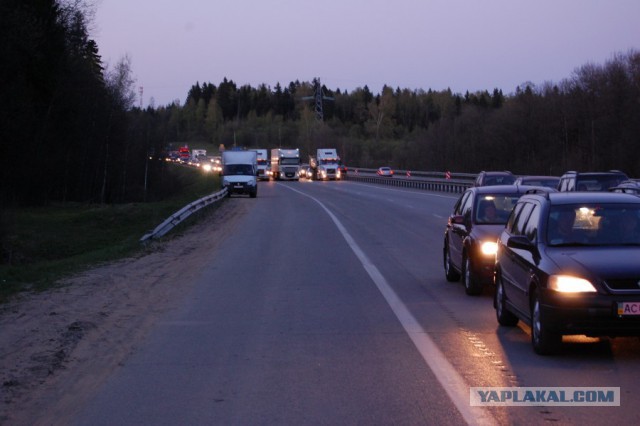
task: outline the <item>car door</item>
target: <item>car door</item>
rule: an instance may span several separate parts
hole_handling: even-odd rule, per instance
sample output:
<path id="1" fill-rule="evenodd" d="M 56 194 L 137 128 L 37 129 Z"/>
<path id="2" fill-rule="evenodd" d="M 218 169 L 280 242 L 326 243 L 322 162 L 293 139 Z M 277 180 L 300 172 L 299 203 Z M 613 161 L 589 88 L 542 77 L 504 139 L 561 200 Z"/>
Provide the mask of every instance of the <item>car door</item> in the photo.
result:
<path id="1" fill-rule="evenodd" d="M 509 247 L 505 245 L 500 260 L 500 264 L 505 293 L 509 301 L 524 313 L 528 315 L 529 310 L 528 305 L 528 295 L 529 279 L 534 259 L 533 258 L 533 251 L 522 248 Z M 536 238 L 537 223 L 540 210 L 536 204 L 528 202 L 524 202 L 510 229 L 509 236 L 525 236 L 531 241 Z"/>
<path id="2" fill-rule="evenodd" d="M 453 265 L 460 271 L 462 267 L 463 242 L 467 235 L 471 219 L 471 208 L 473 200 L 473 191 L 468 191 L 464 193 L 456 204 L 453 212 L 448 221 L 448 235 L 449 251 Z M 457 223 L 459 218 L 463 218 L 462 223 Z"/>

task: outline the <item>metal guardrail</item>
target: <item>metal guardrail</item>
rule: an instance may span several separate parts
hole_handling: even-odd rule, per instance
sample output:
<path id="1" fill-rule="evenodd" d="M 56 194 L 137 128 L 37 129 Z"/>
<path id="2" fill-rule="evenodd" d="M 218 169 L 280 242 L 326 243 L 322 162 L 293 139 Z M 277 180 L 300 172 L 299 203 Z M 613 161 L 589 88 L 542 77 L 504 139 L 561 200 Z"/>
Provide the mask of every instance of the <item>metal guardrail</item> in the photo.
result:
<path id="1" fill-rule="evenodd" d="M 467 181 L 472 185 L 478 175 L 475 173 L 457 173 L 451 172 L 429 171 L 395 170 L 395 171 L 394 178 L 410 175 L 411 178 L 443 179 L 445 179 L 448 172 L 450 177 L 448 178 L 463 182 Z M 360 173 L 376 175 L 377 169 L 363 168 L 357 168 L 349 168 L 348 174 L 354 174 L 359 175 Z"/>
<path id="2" fill-rule="evenodd" d="M 371 172 L 370 170 L 364 169 L 359 169 L 358 173 L 349 171 L 346 176 L 346 180 L 365 182 L 369 183 L 380 184 L 397 187 L 417 189 L 450 193 L 461 193 L 474 184 L 472 180 L 454 178 L 448 179 L 444 178 L 444 172 L 442 178 L 425 178 L 426 173 L 421 173 L 419 179 L 413 178 L 419 175 L 411 171 L 411 177 L 397 177 L 401 174 L 399 172 L 392 178 L 389 177 L 369 176 L 365 174 L 360 174 L 360 171 Z M 473 177 L 476 175 L 468 175 Z"/>
<path id="3" fill-rule="evenodd" d="M 191 203 L 172 215 L 162 223 L 156 227 L 153 231 L 143 236 L 140 240 L 141 243 L 145 243 L 152 239 L 162 237 L 176 226 L 194 213 L 207 206 L 218 201 L 227 195 L 227 188 L 223 188 L 221 191 L 202 198 Z"/>

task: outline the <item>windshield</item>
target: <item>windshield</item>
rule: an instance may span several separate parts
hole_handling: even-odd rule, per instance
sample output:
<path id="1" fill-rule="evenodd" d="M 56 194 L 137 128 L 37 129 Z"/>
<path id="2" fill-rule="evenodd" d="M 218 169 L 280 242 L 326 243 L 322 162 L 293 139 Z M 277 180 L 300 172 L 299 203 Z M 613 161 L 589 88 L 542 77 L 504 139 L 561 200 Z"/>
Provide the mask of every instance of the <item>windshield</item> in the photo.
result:
<path id="1" fill-rule="evenodd" d="M 512 209 L 514 207 L 520 196 L 519 194 L 479 194 L 476 200 L 476 204 L 475 211 L 476 223 L 481 224 L 506 224 Z"/>
<path id="2" fill-rule="evenodd" d="M 583 204 L 565 206 L 553 206 L 549 212 L 547 232 L 547 241 L 550 246 L 595 245 L 640 245 L 640 205 L 612 204 L 597 205 Z"/>
<path id="3" fill-rule="evenodd" d="M 281 158 L 280 160 L 280 164 L 283 165 L 294 165 L 298 166 L 300 161 L 299 158 Z"/>
<path id="4" fill-rule="evenodd" d="M 224 166 L 223 175 L 254 175 L 253 168 L 250 164 L 230 164 Z"/>

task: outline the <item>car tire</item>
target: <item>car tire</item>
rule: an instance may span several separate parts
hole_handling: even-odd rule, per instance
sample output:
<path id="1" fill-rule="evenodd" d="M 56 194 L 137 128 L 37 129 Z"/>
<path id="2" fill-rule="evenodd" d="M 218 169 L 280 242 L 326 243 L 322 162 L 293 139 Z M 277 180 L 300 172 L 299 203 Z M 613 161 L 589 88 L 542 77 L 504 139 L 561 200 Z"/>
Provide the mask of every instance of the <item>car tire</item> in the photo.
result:
<path id="1" fill-rule="evenodd" d="M 496 276 L 496 287 L 494 299 L 494 305 L 496 312 L 496 316 L 498 323 L 502 326 L 512 327 L 516 325 L 519 321 L 518 317 L 508 310 L 506 306 L 506 297 L 502 280 L 501 276 L 498 273 Z"/>
<path id="2" fill-rule="evenodd" d="M 443 250 L 443 255 L 445 275 L 447 281 L 452 282 L 456 282 L 460 280 L 460 275 L 455 269 L 452 263 L 450 254 L 448 244 L 445 243 Z"/>
<path id="3" fill-rule="evenodd" d="M 476 278 L 474 277 L 472 263 L 470 258 L 466 254 L 463 258 L 463 267 L 462 276 L 465 288 L 466 295 L 480 295 L 482 292 L 483 286 L 477 282 Z"/>
<path id="4" fill-rule="evenodd" d="M 531 331 L 532 345 L 535 352 L 540 355 L 551 355 L 555 353 L 559 350 L 562 340 L 562 334 L 555 332 L 549 330 L 541 310 L 540 303 L 540 298 L 537 290 L 534 294 L 531 306 Z"/>

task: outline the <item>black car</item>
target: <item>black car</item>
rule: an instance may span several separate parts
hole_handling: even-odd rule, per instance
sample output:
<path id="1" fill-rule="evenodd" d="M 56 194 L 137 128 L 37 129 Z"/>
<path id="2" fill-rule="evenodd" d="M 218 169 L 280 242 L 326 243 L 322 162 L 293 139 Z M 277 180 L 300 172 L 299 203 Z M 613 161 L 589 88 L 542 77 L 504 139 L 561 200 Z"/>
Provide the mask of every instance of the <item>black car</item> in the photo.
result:
<path id="1" fill-rule="evenodd" d="M 539 354 L 551 354 L 559 349 L 563 335 L 612 336 L 640 336 L 640 196 L 610 192 L 556 192 L 545 194 L 529 194 L 520 198 L 499 238 L 496 259 L 494 305 L 498 322 L 504 326 L 514 326 L 520 320 L 530 325 L 533 349 Z"/>
<path id="2" fill-rule="evenodd" d="M 568 171 L 561 176 L 557 189 L 562 192 L 569 191 L 607 191 L 612 188 L 629 179 L 625 173 L 618 170 L 612 170 L 605 172 L 586 172 Z"/>
<path id="3" fill-rule="evenodd" d="M 458 281 L 462 275 L 466 293 L 470 295 L 477 295 L 482 292 L 484 285 L 493 283 L 496 242 L 507 221 L 513 207 L 521 196 L 528 190 L 535 190 L 537 187 L 506 185 L 468 188 L 461 196 L 455 204 L 445 229 L 443 252 L 445 275 L 448 281 Z M 551 192 L 555 190 L 548 188 Z"/>
<path id="4" fill-rule="evenodd" d="M 506 185 L 510 185 L 514 183 L 517 177 L 509 171 L 481 171 L 476 177 L 474 182 L 474 186 L 485 186 Z"/>

